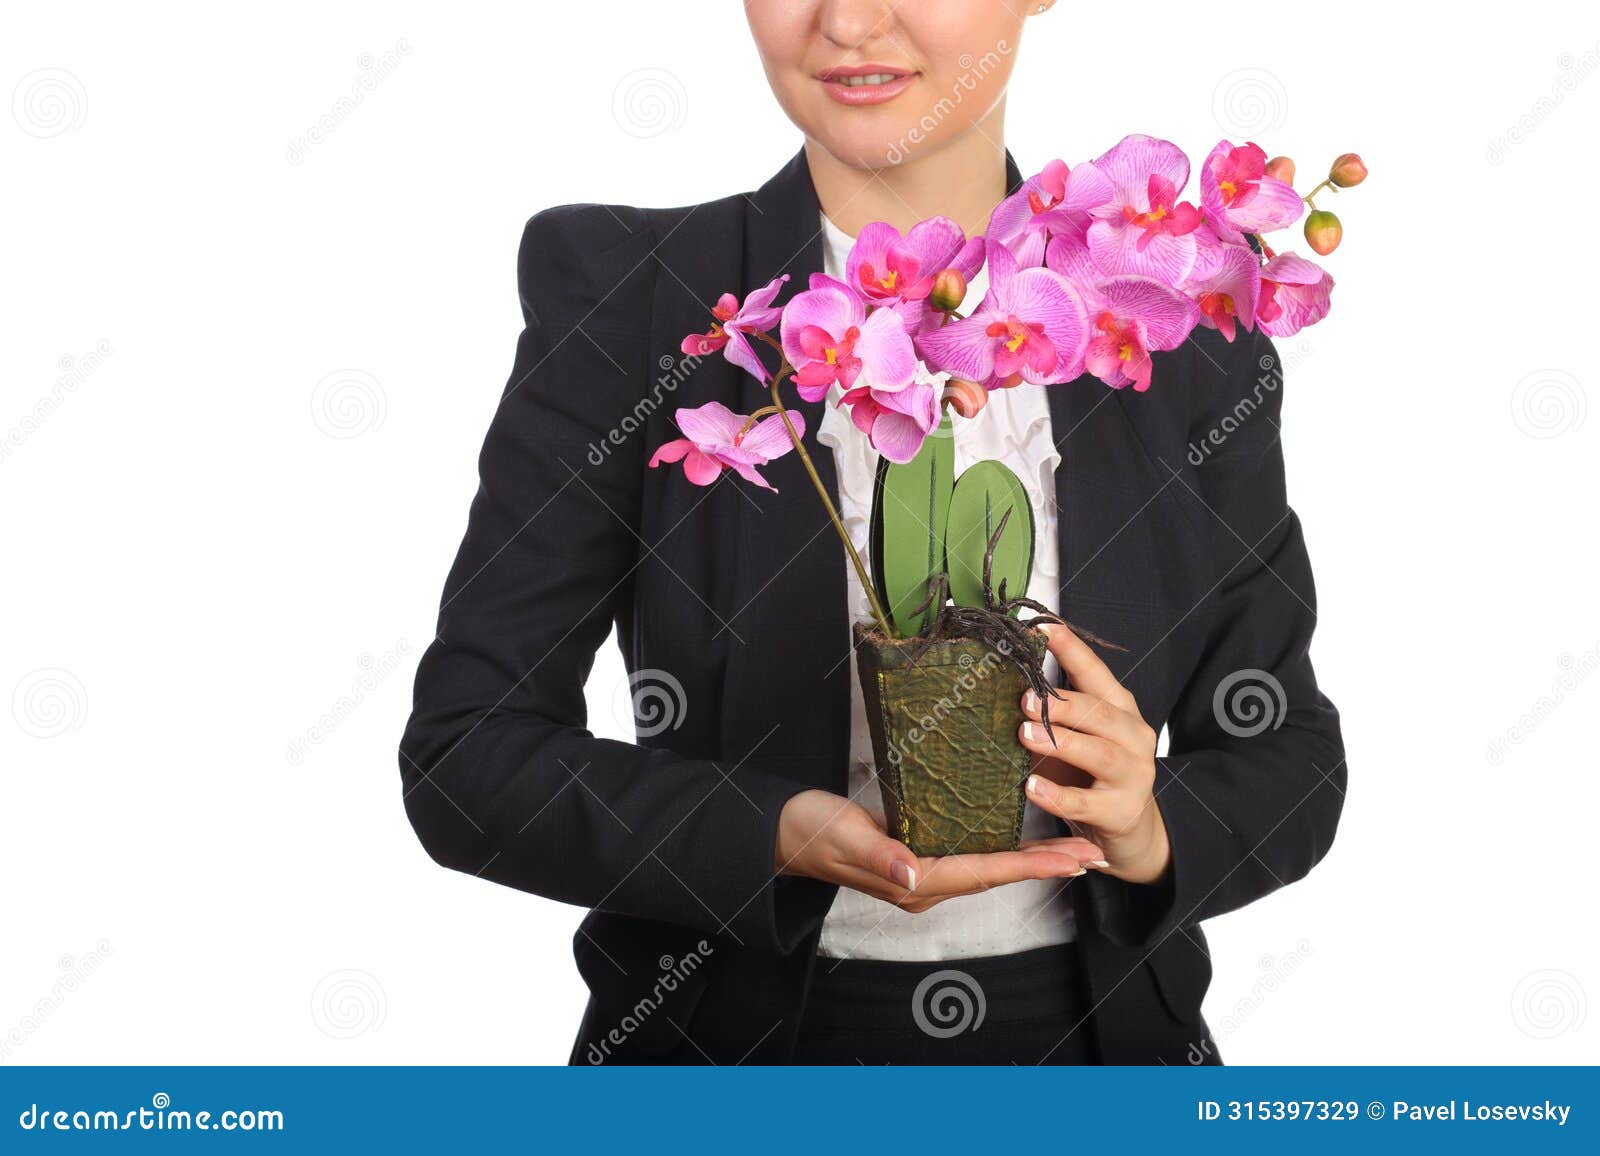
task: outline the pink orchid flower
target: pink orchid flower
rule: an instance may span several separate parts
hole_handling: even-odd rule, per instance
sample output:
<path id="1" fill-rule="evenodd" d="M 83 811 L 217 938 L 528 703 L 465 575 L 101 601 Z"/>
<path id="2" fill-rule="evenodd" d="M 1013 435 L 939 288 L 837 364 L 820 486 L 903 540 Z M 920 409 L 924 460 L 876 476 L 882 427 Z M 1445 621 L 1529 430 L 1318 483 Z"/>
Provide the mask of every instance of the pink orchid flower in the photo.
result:
<path id="1" fill-rule="evenodd" d="M 851 418 L 877 452 L 889 461 L 905 464 L 915 457 L 925 439 L 940 422 L 939 392 L 932 381 L 920 381 L 898 391 L 885 391 L 859 386 L 842 394 L 841 404 L 849 407 Z"/>
<path id="2" fill-rule="evenodd" d="M 747 481 L 771 490 L 776 490 L 756 470 L 794 448 L 780 414 L 774 414 L 750 426 L 748 417 L 734 413 L 717 401 L 695 408 L 679 408 L 673 418 L 685 437 L 668 442 L 659 447 L 648 463 L 652 469 L 660 464 L 682 461 L 686 478 L 695 485 L 708 486 L 726 469 L 732 469 Z M 789 415 L 797 436 L 803 436 L 805 428 L 803 414 L 790 410 Z"/>
<path id="3" fill-rule="evenodd" d="M 1107 204 L 1116 195 L 1113 185 L 1092 163 L 1084 163 L 1070 169 L 1065 162 L 1058 159 L 1050 162 L 1042 172 L 1031 178 L 995 208 L 988 223 L 986 237 L 1009 247 L 1021 267 L 1036 267 L 1044 263 L 1046 246 L 1051 237 L 1084 235 L 1091 222 L 1090 212 Z"/>
<path id="4" fill-rule="evenodd" d="M 770 330 L 779 321 L 781 310 L 770 305 L 789 276 L 783 274 L 747 296 L 742 306 L 734 294 L 724 293 L 712 310 L 714 322 L 706 333 L 689 335 L 683 339 L 680 348 L 685 355 L 704 357 L 721 350 L 729 361 L 750 373 L 762 382 L 768 381 L 768 372 L 750 344 L 745 334 Z"/>
<path id="5" fill-rule="evenodd" d="M 1287 227 L 1299 219 L 1306 206 L 1290 184 L 1266 174 L 1266 153 L 1252 142 L 1239 147 L 1222 140 L 1211 152 L 1201 166 L 1202 207 L 1207 221 L 1221 239 L 1242 242 L 1246 234 L 1259 234 Z"/>
<path id="6" fill-rule="evenodd" d="M 1273 257 L 1261 271 L 1261 297 L 1257 309 L 1257 321 L 1262 331 L 1273 337 L 1288 337 L 1323 319 L 1329 312 L 1334 281 L 1329 274 L 1314 263 L 1290 252 Z"/>
<path id="7" fill-rule="evenodd" d="M 871 306 L 892 308 L 900 314 L 909 332 L 914 332 L 931 319 L 932 311 L 927 302 L 939 272 L 954 267 L 968 281 L 982 265 L 983 251 L 981 238 L 967 239 L 961 227 L 947 217 L 937 216 L 917 223 L 903 238 L 897 228 L 882 221 L 867 225 L 860 233 L 847 256 L 845 282 Z"/>
<path id="8" fill-rule="evenodd" d="M 916 371 L 916 355 L 901 317 L 892 309 L 877 309 L 868 315 L 862 298 L 840 281 L 818 274 L 813 276 L 808 290 L 796 295 L 783 310 L 780 333 L 783 351 L 793 369 L 798 393 L 809 402 L 821 400 L 835 382 L 844 390 L 851 390 L 864 373 L 865 384 L 884 392 L 900 391 L 911 383 Z"/>
<path id="9" fill-rule="evenodd" d="M 1086 236 L 1093 259 L 1105 275 L 1135 274 L 1152 277 L 1174 286 L 1190 274 L 1198 245 L 1194 234 L 1203 219 L 1195 205 L 1176 201 L 1189 177 L 1189 161 L 1181 149 L 1169 142 L 1137 134 L 1126 137 L 1093 163 L 1112 183 L 1115 193 L 1109 202 L 1096 210 Z"/>
<path id="10" fill-rule="evenodd" d="M 1047 266 L 1071 281 L 1086 304 L 1091 330 L 1085 352 L 1085 369 L 1113 389 L 1133 385 L 1137 393 L 1150 389 L 1152 367 L 1150 353 L 1178 348 L 1197 324 L 1197 306 L 1183 293 L 1152 278 L 1133 275 L 1099 278 L 1084 241 L 1057 237 L 1047 249 Z"/>
<path id="11" fill-rule="evenodd" d="M 1261 266 L 1258 256 L 1246 245 L 1209 240 L 1199 250 L 1191 276 L 1182 286 L 1199 308 L 1199 325 L 1219 330 L 1229 343 L 1235 339 L 1237 325 L 1242 324 L 1246 331 L 1253 331 L 1261 289 Z"/>
<path id="12" fill-rule="evenodd" d="M 930 369 L 997 388 L 1025 381 L 1031 384 L 1055 384 L 1081 375 L 1087 330 L 1085 308 L 1078 292 L 1067 279 L 1047 268 L 1020 268 L 1008 247 L 998 243 L 987 243 L 990 289 L 978 309 L 968 318 L 920 334 L 916 345 Z"/>

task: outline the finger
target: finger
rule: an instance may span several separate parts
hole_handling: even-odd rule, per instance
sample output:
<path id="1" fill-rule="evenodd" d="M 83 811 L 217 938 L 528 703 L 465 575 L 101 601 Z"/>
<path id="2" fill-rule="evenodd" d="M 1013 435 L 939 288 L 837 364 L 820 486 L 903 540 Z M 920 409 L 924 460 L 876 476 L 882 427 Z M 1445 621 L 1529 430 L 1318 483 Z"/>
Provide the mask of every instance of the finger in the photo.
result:
<path id="1" fill-rule="evenodd" d="M 1064 820 L 1084 824 L 1102 831 L 1120 832 L 1131 826 L 1132 817 L 1123 813 L 1122 797 L 1128 793 L 1063 786 L 1039 775 L 1030 775 L 1027 784 L 1027 797 L 1043 810 Z"/>
<path id="2" fill-rule="evenodd" d="M 829 881 L 887 903 L 899 906 L 916 895 L 914 891 L 886 882 L 878 876 L 864 869 L 841 864 L 834 872 Z"/>
<path id="3" fill-rule="evenodd" d="M 1024 880 L 1074 877 L 1084 873 L 1086 858 L 1066 851 L 1050 850 L 1019 851 L 982 854 L 963 854 L 923 860 L 924 876 L 917 893 L 919 897 L 969 894 Z"/>
<path id="4" fill-rule="evenodd" d="M 1045 729 L 1043 722 L 1023 722 L 1018 732 L 1020 744 L 1036 754 L 1063 760 L 1103 781 L 1118 782 L 1127 780 L 1136 768 L 1137 760 L 1131 752 L 1106 739 L 1062 726 L 1052 725 L 1053 735 Z"/>
<path id="5" fill-rule="evenodd" d="M 1075 691 L 1055 690 L 1049 703 L 1051 726 L 1064 725 L 1075 730 L 1105 738 L 1119 745 L 1132 749 L 1155 748 L 1155 735 L 1140 717 L 1116 706 L 1105 699 Z M 1031 688 L 1022 695 L 1022 710 L 1027 719 L 1043 721 L 1043 702 Z"/>
<path id="6" fill-rule="evenodd" d="M 1100 867 L 1108 865 L 1103 851 L 1098 845 L 1087 839 L 1077 836 L 1063 836 L 1043 839 L 1021 841 L 1020 850 L 1061 850 L 1071 854 L 1086 866 L 1093 867 Z"/>
<path id="7" fill-rule="evenodd" d="M 1118 681 L 1106 665 L 1086 642 L 1081 639 L 1067 626 L 1053 623 L 1040 626 L 1045 631 L 1048 647 L 1076 690 L 1105 699 L 1123 709 L 1136 709 L 1133 697 Z"/>

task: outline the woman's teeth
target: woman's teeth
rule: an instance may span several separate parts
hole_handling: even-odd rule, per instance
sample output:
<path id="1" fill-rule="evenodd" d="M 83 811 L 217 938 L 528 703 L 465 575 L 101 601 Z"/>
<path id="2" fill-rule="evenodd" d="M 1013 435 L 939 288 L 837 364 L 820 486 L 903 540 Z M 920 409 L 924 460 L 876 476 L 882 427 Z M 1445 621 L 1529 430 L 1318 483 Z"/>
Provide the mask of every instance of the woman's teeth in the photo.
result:
<path id="1" fill-rule="evenodd" d="M 889 83 L 900 78 L 895 74 L 871 74 L 863 76 L 846 76 L 836 78 L 838 82 L 850 87 L 857 87 L 869 85 L 880 85 Z"/>

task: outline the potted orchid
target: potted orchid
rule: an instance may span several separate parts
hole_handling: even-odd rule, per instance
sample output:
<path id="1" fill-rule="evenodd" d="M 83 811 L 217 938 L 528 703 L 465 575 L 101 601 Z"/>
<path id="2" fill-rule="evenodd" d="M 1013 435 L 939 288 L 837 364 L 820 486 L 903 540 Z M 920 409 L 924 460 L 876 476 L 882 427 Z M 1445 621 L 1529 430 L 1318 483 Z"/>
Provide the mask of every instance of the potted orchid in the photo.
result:
<path id="1" fill-rule="evenodd" d="M 1038 691 L 1050 726 L 1039 623 L 1063 621 L 1025 594 L 1033 562 L 1035 517 L 1021 480 L 1000 462 L 982 461 L 955 475 L 952 436 L 978 415 L 995 389 L 1059 385 L 1089 374 L 1111 388 L 1150 389 L 1153 353 L 1175 349 L 1202 325 L 1233 341 L 1240 329 L 1284 337 L 1327 316 L 1333 279 L 1310 259 L 1271 249 L 1264 236 L 1305 219 L 1304 236 L 1317 255 L 1329 254 L 1342 237 L 1338 217 L 1314 205 L 1317 194 L 1359 184 L 1367 171 L 1355 153 L 1341 156 L 1310 196 L 1294 192 L 1294 165 L 1251 144 L 1219 143 L 1200 165 L 1198 203 L 1181 200 L 1192 166 L 1176 144 L 1135 134 L 1090 163 L 1053 161 L 994 208 L 984 236 L 968 238 L 954 221 L 934 216 L 903 234 L 881 221 L 860 231 L 841 280 L 817 273 L 781 307 L 775 304 L 787 274 L 739 299 L 724 293 L 708 330 L 683 339 L 687 355 L 721 354 L 768 386 L 772 404 L 745 416 L 714 402 L 674 414 L 683 436 L 658 448 L 649 464 L 680 463 L 692 484 L 709 486 L 726 470 L 770 489 L 758 468 L 792 449 L 798 454 L 868 598 L 872 618 L 854 626 L 857 661 L 889 830 L 921 855 L 1015 849 L 1020 833 L 1030 757 L 1014 740 L 1024 688 Z M 811 403 L 833 395 L 879 455 L 866 560 L 853 544 L 803 442 L 804 416 L 783 403 L 786 385 Z M 968 316 L 961 313 L 968 281 L 986 269 L 988 292 Z M 1095 645 L 1112 645 L 1073 625 Z"/>

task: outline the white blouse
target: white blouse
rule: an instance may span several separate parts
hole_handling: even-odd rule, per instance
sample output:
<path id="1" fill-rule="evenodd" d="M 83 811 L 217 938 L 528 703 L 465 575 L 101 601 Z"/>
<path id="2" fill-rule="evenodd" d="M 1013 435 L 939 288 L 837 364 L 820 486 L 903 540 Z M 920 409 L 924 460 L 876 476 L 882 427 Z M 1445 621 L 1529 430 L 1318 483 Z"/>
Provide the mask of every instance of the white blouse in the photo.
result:
<path id="1" fill-rule="evenodd" d="M 930 961 L 1010 954 L 1071 941 L 1076 933 L 1067 880 L 1026 881 L 946 901 L 921 914 L 913 914 L 859 892 L 842 887 L 825 919 L 819 952 L 827 957 L 903 961 Z M 1019 476 L 1033 503 L 1037 539 L 1028 596 L 1054 610 L 1059 609 L 1059 559 L 1054 473 L 1061 459 L 1053 440 L 1046 397 L 1042 387 L 1025 386 L 991 392 L 987 406 L 971 421 L 956 417 L 955 466 L 957 474 L 978 460 L 1001 460 Z M 816 438 L 834 451 L 839 486 L 841 518 L 863 560 L 868 559 L 869 521 L 877 455 L 836 402 L 840 389 L 835 385 Z M 849 788 L 851 798 L 881 819 L 883 814 L 859 678 L 853 662 Z M 825 273 L 842 280 L 852 239 L 823 216 Z M 870 618 L 870 608 L 853 567 L 844 558 L 851 623 Z M 1058 833 L 1054 820 L 1029 802 L 1024 815 L 1023 838 L 1046 838 Z M 969 286 L 963 312 L 969 312 L 981 300 L 988 280 L 981 271 Z M 943 374 L 926 378 L 942 382 Z"/>

